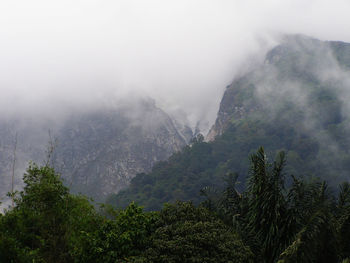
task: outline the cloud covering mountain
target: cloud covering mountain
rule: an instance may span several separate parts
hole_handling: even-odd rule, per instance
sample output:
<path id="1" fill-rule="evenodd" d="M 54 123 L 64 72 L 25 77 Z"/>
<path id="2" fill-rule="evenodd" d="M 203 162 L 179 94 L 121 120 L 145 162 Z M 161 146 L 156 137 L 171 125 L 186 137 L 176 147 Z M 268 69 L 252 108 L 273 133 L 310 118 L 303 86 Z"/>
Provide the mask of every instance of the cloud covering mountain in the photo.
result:
<path id="1" fill-rule="evenodd" d="M 347 12 L 350 7 L 349 1 L 290 1 L 225 1 L 197 1 L 169 1 L 151 0 L 147 1 L 127 0 L 50 1 L 38 0 L 28 1 L 20 0 L 0 2 L 0 92 L 0 110 L 2 116 L 25 115 L 53 118 L 64 117 L 66 113 L 79 109 L 88 110 L 113 101 L 124 96 L 145 95 L 154 98 L 159 106 L 169 112 L 187 116 L 193 127 L 199 122 L 202 130 L 208 129 L 215 119 L 220 99 L 226 85 L 232 81 L 232 77 L 251 65 L 247 62 L 262 58 L 267 49 L 276 44 L 281 33 L 302 33 L 325 40 L 337 40 L 350 41 L 350 18 Z"/>

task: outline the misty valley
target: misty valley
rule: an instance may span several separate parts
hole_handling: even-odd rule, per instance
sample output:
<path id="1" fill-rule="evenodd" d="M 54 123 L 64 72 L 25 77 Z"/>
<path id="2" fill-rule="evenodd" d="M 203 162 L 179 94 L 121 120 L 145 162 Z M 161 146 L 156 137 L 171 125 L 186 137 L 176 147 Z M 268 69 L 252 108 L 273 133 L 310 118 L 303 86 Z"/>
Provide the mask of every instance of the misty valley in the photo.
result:
<path id="1" fill-rule="evenodd" d="M 233 77 L 233 81 L 224 90 L 215 122 L 206 131 L 198 120 L 195 124 L 180 111 L 167 111 L 163 104 L 147 96 L 132 96 L 110 101 L 106 105 L 83 109 L 68 110 L 63 114 L 43 117 L 11 115 L 0 119 L 0 192 L 2 207 L 0 218 L 0 262 L 235 262 L 263 262 L 270 263 L 306 262 L 343 263 L 350 262 L 350 43 L 335 41 L 323 41 L 303 35 L 284 35 L 279 42 L 267 51 L 263 59 Z"/>

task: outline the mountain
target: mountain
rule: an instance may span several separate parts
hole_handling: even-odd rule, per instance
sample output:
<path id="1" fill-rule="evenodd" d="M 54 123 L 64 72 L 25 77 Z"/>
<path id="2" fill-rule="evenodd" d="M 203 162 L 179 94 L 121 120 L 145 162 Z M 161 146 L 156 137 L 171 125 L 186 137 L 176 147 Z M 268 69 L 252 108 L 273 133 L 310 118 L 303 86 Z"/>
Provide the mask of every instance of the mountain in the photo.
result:
<path id="1" fill-rule="evenodd" d="M 148 101 L 142 101 L 136 105 L 128 105 L 116 110 L 102 111 L 82 116 L 80 115 L 70 118 L 60 130 L 58 139 L 59 143 L 54 157 L 54 166 L 72 186 L 73 190 L 92 196 L 96 198 L 100 195 L 104 197 L 111 193 L 115 193 L 124 188 L 128 185 L 132 177 L 141 172 L 148 172 L 156 162 L 167 159 L 173 152 L 179 151 L 185 146 L 188 139 L 177 130 L 171 118 L 164 112 Z"/>
<path id="2" fill-rule="evenodd" d="M 303 116 L 304 121 L 332 122 L 341 117 L 331 114 L 341 114 L 342 109 L 341 93 L 349 93 L 347 86 L 349 79 L 350 59 L 350 44 L 341 42 L 324 42 L 304 36 L 285 36 L 281 44 L 269 51 L 266 55 L 264 64 L 234 81 L 227 88 L 222 99 L 216 121 L 207 136 L 207 140 L 213 140 L 217 134 L 222 134 L 226 127 L 234 120 L 238 120 L 264 109 L 264 120 L 268 117 L 273 118 L 275 114 L 280 112 L 280 107 L 289 104 L 304 111 Z M 314 104 L 318 97 L 322 102 L 333 99 L 333 109 L 325 109 Z M 315 116 L 316 114 L 324 116 Z"/>
<path id="3" fill-rule="evenodd" d="M 136 174 L 149 171 L 156 162 L 167 159 L 173 152 L 180 151 L 186 144 L 192 135 L 189 132 L 187 127 L 183 125 L 184 132 L 176 127 L 173 120 L 163 111 L 157 107 L 151 99 L 129 99 L 128 102 L 120 103 L 116 106 L 105 107 L 85 112 L 76 112 L 71 114 L 58 123 L 54 121 L 41 121 L 35 118 L 30 120 L 8 120 L 2 122 L 0 132 L 0 165 L 1 173 L 5 178 L 1 187 L 2 197 L 11 189 L 11 180 L 15 135 L 17 132 L 16 166 L 16 185 L 20 185 L 22 175 L 30 159 L 40 164 L 49 157 L 50 164 L 61 174 L 64 181 L 75 192 L 80 192 L 92 197 L 97 201 L 103 201 L 108 194 L 116 193 L 121 189 L 125 188 Z M 51 130 L 49 137 L 47 132 Z"/>
<path id="4" fill-rule="evenodd" d="M 151 210 L 159 209 L 164 202 L 172 202 L 176 200 L 191 200 L 197 203 L 201 200 L 199 193 L 200 189 L 206 186 L 220 187 L 226 174 L 230 172 L 238 172 L 241 190 L 248 176 L 249 164 L 246 156 L 254 152 L 258 147 L 263 146 L 270 157 L 283 149 L 287 154 L 287 172 L 294 175 L 325 179 L 333 186 L 342 181 L 349 181 L 350 161 L 350 44 L 341 42 L 323 41 L 299 35 L 284 36 L 279 45 L 268 51 L 263 62 L 250 71 L 236 78 L 225 90 L 216 121 L 206 138 L 207 143 L 199 137 L 192 145 L 185 147 L 183 151 L 175 154 L 166 161 L 158 164 L 153 168 L 151 173 L 137 175 L 131 182 L 130 186 L 118 194 L 109 197 L 108 202 L 118 206 L 124 206 L 133 200 Z"/>

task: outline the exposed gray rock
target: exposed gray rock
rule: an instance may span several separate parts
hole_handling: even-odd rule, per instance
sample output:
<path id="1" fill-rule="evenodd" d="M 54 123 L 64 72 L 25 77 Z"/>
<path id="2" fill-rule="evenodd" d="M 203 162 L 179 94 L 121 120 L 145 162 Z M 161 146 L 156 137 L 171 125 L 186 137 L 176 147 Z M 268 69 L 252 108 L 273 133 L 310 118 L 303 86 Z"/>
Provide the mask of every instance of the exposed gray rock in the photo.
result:
<path id="1" fill-rule="evenodd" d="M 150 100 L 137 100 L 133 102 L 84 113 L 75 113 L 70 116 L 62 123 L 53 125 L 49 122 L 42 123 L 38 122 L 18 120 L 3 121 L 0 126 L 0 170 L 2 177 L 1 196 L 5 196 L 11 188 L 11 174 L 15 133 L 17 133 L 18 139 L 16 153 L 17 157 L 16 166 L 16 186 L 20 185 L 22 176 L 30 160 L 43 164 L 47 158 L 47 149 L 49 142 L 48 129 L 51 128 L 51 144 L 54 144 L 54 150 L 50 157 L 50 163 L 62 176 L 66 184 L 75 192 L 80 192 L 92 197 L 97 201 L 103 201 L 108 194 L 115 193 L 126 187 L 136 174 L 149 171 L 156 162 L 167 159 L 172 153 L 180 150 L 186 143 L 186 138 L 183 134 L 183 129 L 188 133 L 187 127 L 182 125 L 182 131 L 178 131 L 172 119 L 163 111 L 155 106 L 154 102 Z"/>
<path id="2" fill-rule="evenodd" d="M 221 135 L 230 124 L 236 121 L 244 118 L 253 112 L 269 109 L 269 113 L 272 115 L 278 111 L 278 105 L 288 102 L 296 105 L 310 115 L 314 114 L 308 110 L 309 103 L 308 99 L 313 89 L 329 89 L 339 97 L 340 101 L 344 101 L 344 107 L 343 111 L 350 111 L 346 107 L 349 95 L 348 88 L 350 81 L 349 75 L 350 61 L 350 43 L 327 41 L 322 41 L 301 35 L 287 35 L 282 40 L 280 44 L 267 52 L 264 62 L 257 65 L 245 74 L 235 79 L 226 89 L 222 98 L 216 121 L 206 137 L 206 141 L 213 141 L 217 135 Z"/>

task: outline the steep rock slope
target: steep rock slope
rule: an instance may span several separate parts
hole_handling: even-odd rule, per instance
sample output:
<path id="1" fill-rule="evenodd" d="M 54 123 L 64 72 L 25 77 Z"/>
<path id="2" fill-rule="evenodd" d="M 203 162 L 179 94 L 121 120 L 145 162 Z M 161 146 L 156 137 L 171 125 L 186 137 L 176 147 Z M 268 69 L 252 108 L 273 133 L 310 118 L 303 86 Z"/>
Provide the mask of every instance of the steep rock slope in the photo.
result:
<path id="1" fill-rule="evenodd" d="M 152 100 L 140 99 L 86 112 L 76 112 L 58 123 L 54 121 L 41 121 L 37 119 L 28 120 L 8 120 L 2 122 L 0 132 L 0 170 L 3 178 L 1 188 L 1 196 L 4 197 L 11 188 L 11 179 L 15 136 L 17 132 L 17 142 L 15 170 L 15 184 L 20 187 L 22 175 L 30 160 L 40 163 L 46 162 L 49 154 L 49 162 L 62 176 L 66 184 L 71 187 L 73 191 L 82 193 L 92 197 L 97 201 L 103 201 L 107 194 L 116 193 L 127 186 L 130 181 L 137 173 L 148 172 L 155 163 L 169 157 L 172 153 L 180 150 L 190 138 L 188 133 L 184 134 L 176 129 L 172 119 L 163 111 L 157 107 Z M 51 130 L 49 139 L 48 132 L 49 128 Z M 50 147 L 54 148 L 50 154 Z"/>
<path id="2" fill-rule="evenodd" d="M 264 64 L 259 66 L 254 70 L 234 80 L 232 84 L 228 86 L 223 96 L 216 121 L 207 136 L 207 140 L 212 140 L 218 135 L 222 134 L 229 125 L 235 121 L 262 110 L 265 114 L 264 119 L 274 117 L 287 103 L 292 107 L 299 107 L 303 112 L 303 119 L 325 124 L 327 122 L 336 122 L 340 120 L 342 113 L 346 117 L 348 104 L 345 98 L 350 92 L 348 88 L 350 78 L 349 74 L 350 64 L 350 44 L 342 42 L 325 42 L 299 35 L 292 35 L 284 38 L 281 44 L 269 51 L 266 55 Z M 333 102 L 331 109 L 325 109 L 316 104 L 317 100 Z M 331 114 L 338 114 L 337 117 Z"/>
<path id="3" fill-rule="evenodd" d="M 54 166 L 63 176 L 74 191 L 82 192 L 96 198 L 100 196 L 104 197 L 111 193 L 115 193 L 127 186 L 131 179 L 138 173 L 150 171 L 152 166 L 157 162 L 168 158 L 172 153 L 180 150 L 186 143 L 185 139 L 175 127 L 170 117 L 152 103 L 144 101 L 133 107 L 125 106 L 116 110 L 103 111 L 73 117 L 59 130 L 58 144 L 53 161 Z"/>
<path id="4" fill-rule="evenodd" d="M 288 160 L 287 172 L 299 176 L 319 177 L 328 180 L 331 185 L 335 185 L 344 180 L 349 180 L 350 168 L 350 85 L 350 44 L 339 42 L 325 42 L 303 36 L 286 36 L 281 43 L 266 54 L 265 61 L 253 70 L 235 79 L 227 88 L 222 99 L 216 122 L 207 137 L 207 142 L 199 140 L 179 153 L 173 155 L 170 159 L 155 166 L 151 173 L 136 176 L 127 189 L 109 198 L 109 202 L 118 206 L 124 206 L 133 199 L 150 210 L 160 208 L 163 202 L 171 202 L 178 199 L 200 201 L 199 190 L 205 186 L 220 186 L 226 173 L 231 172 L 239 172 L 240 187 L 243 187 L 248 175 L 248 156 L 262 145 L 271 157 L 281 150 L 286 151 Z"/>

